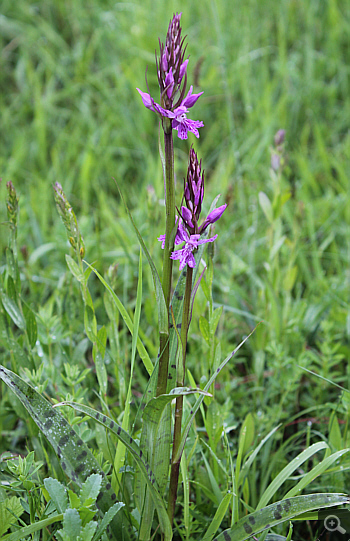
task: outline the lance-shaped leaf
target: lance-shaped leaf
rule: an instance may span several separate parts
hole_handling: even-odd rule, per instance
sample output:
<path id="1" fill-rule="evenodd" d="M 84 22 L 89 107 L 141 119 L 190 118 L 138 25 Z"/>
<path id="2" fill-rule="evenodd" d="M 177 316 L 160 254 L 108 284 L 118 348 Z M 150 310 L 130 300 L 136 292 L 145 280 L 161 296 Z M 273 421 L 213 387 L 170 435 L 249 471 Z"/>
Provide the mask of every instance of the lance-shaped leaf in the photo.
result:
<path id="1" fill-rule="evenodd" d="M 169 394 L 160 396 L 152 399 L 148 402 L 143 414 L 143 425 L 140 444 L 140 448 L 151 468 L 155 473 L 158 487 L 161 494 L 163 494 L 168 480 L 169 462 L 169 448 L 171 433 L 168 427 L 168 419 L 170 422 L 170 410 L 169 403 L 175 398 L 180 395 L 186 395 L 197 393 L 197 389 L 193 390 L 186 387 L 180 387 L 172 390 Z M 144 478 L 137 474 L 135 480 L 135 492 L 137 504 L 142 515 L 142 521 L 139 536 L 141 540 L 150 538 L 149 532 L 152 524 L 154 509 L 153 503 L 148 496 Z"/>
<path id="2" fill-rule="evenodd" d="M 196 414 L 198 410 L 204 399 L 204 395 L 202 393 L 197 399 L 192 409 L 190 410 L 190 414 L 186 421 L 182 434 L 181 441 L 177 454 L 174 458 L 174 461 L 180 461 L 181 457 L 191 425 Z M 255 331 L 255 327 L 254 329 L 235 349 L 231 354 L 229 354 L 211 376 L 203 390 L 207 393 L 215 380 L 217 376 L 229 361 L 236 353 Z"/>
<path id="3" fill-rule="evenodd" d="M 11 371 L 0 365 L 0 377 L 18 397 L 56 452 L 63 470 L 70 478 L 80 486 L 93 472 L 102 475 L 102 484 L 101 491 L 97 500 L 97 505 L 102 512 L 106 512 L 116 501 L 116 496 L 101 467 L 87 446 L 62 415 L 43 397 L 32 387 Z M 131 540 L 135 538 L 133 531 L 124 514 L 117 514 L 113 521 L 110 535 L 110 539 L 119 540 Z"/>
<path id="4" fill-rule="evenodd" d="M 326 508 L 338 505 L 350 503 L 349 497 L 343 494 L 327 494 L 313 494 L 293 497 L 277 502 L 243 517 L 230 529 L 224 531 L 217 536 L 213 541 L 244 541 L 261 532 L 282 523 L 290 520 L 303 513 L 322 508 Z"/>
<path id="5" fill-rule="evenodd" d="M 84 259 L 84 262 L 89 266 L 105 287 L 111 296 L 117 307 L 125 323 L 129 330 L 132 335 L 134 334 L 134 325 L 132 320 L 130 316 L 122 303 L 111 287 L 104 279 L 95 268 L 88 263 Z M 142 360 L 147 371 L 151 375 L 153 371 L 153 365 L 151 360 L 140 338 L 137 336 L 137 347 L 139 355 Z"/>
<path id="6" fill-rule="evenodd" d="M 159 521 L 161 530 L 164 536 L 164 541 L 170 541 L 172 538 L 172 529 L 163 500 L 158 487 L 155 474 L 148 463 L 145 459 L 142 451 L 133 438 L 114 421 L 108 417 L 87 406 L 71 402 L 64 402 L 56 405 L 57 406 L 67 405 L 89 416 L 94 419 L 100 424 L 117 436 L 117 437 L 125 446 L 133 456 L 137 465 L 141 472 L 149 490 L 152 499 L 158 514 Z"/>

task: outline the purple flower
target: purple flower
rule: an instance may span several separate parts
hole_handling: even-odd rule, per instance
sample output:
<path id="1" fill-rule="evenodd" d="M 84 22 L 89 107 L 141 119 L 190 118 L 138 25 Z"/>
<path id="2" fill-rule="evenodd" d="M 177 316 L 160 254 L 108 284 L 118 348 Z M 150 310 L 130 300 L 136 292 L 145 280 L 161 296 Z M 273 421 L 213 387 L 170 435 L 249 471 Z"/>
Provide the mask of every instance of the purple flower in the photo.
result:
<path id="1" fill-rule="evenodd" d="M 137 88 L 137 89 L 141 96 L 144 106 L 162 116 L 172 119 L 172 125 L 173 129 L 177 130 L 179 139 L 187 139 L 189 131 L 195 135 L 198 139 L 199 135 L 198 128 L 203 127 L 204 123 L 201 121 L 195 121 L 187 118 L 188 108 L 192 107 L 203 93 L 196 94 L 192 94 L 193 87 L 191 86 L 187 95 L 182 101 L 180 106 L 174 109 L 174 111 L 165 109 L 155 102 L 153 98 L 149 94 L 144 92 Z"/>
<path id="2" fill-rule="evenodd" d="M 180 223 L 178 231 L 179 236 L 185 244 L 182 249 L 172 252 L 170 257 L 174 260 L 180 260 L 180 265 L 179 267 L 180 271 L 188 264 L 189 267 L 194 268 L 196 264 L 195 257 L 194 259 L 193 251 L 197 249 L 199 245 L 209 242 L 213 242 L 217 239 L 217 235 L 209 239 L 200 239 L 200 234 L 191 235 L 190 236 Z"/>

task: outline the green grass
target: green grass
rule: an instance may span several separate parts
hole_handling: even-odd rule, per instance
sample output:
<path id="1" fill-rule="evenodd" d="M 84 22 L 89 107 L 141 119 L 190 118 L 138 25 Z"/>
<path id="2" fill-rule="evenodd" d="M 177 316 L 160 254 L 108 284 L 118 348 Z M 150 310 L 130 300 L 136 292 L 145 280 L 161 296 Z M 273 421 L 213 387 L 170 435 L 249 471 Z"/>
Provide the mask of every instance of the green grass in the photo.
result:
<path id="1" fill-rule="evenodd" d="M 223 313 L 213 342 L 206 343 L 199 324 L 200 315 L 209 318 L 205 291 L 198 290 L 189 336 L 188 367 L 195 381 L 204 387 L 211 371 L 260 321 L 264 321 L 217 380 L 214 402 L 207 399 L 186 447 L 187 461 L 197 433 L 200 439 L 188 468 L 191 474 L 192 539 L 200 538 L 205 524 L 218 508 L 201 453 L 205 456 L 221 491 L 231 487 L 228 454 L 236 461 L 239 430 L 248 413 L 254 414 L 254 446 L 278 424 L 283 424 L 255 459 L 241 495 L 248 509 L 255 509 L 267 486 L 296 455 L 313 442 L 328 441 L 333 453 L 348 446 L 349 399 L 333 382 L 350 390 L 350 131 L 350 54 L 348 46 L 350 10 L 346 0 L 236 1 L 149 2 L 117 3 L 113 1 L 49 0 L 39 2 L 3 0 L 1 5 L 0 136 L 0 222 L 6 222 L 6 183 L 11 179 L 20 197 L 18 241 L 23 299 L 37 315 L 39 341 L 29 362 L 19 329 L 11 328 L 12 351 L 0 343 L 0 363 L 24 376 L 24 369 L 35 370 L 31 378 L 51 399 L 80 401 L 100 408 L 92 351 L 84 331 L 84 307 L 78 285 L 67 269 L 64 255 L 69 252 L 64 229 L 54 207 L 53 184 L 59 181 L 76 212 L 86 247 L 86 258 L 103 275 L 108 275 L 117 294 L 131 314 L 135 311 L 139 246 L 113 179 L 117 180 L 158 269 L 163 258 L 156 237 L 164 232 L 163 179 L 158 149 L 156 116 L 144 108 L 135 87 L 146 90 L 145 69 L 152 94 L 158 99 L 154 52 L 174 11 L 183 11 L 182 25 L 188 41 L 189 73 L 197 91 L 205 91 L 193 110 L 193 118 L 205 121 L 199 139 L 175 140 L 177 198 L 180 202 L 189 146 L 193 143 L 206 169 L 206 210 L 218 192 L 229 206 L 216 228 L 213 291 L 214 308 L 223 304 Z M 102 284 L 92 274 L 88 282 L 99 326 L 106 325 L 108 336 L 108 408 L 122 421 L 132 355 L 131 338 L 116 310 L 107 301 Z M 2 383 L 3 398 L 0 406 L 1 452 L 25 453 L 34 449 L 36 459 L 46 464 L 45 474 L 65 480 L 54 455 Z M 157 313 L 151 274 L 144 261 L 140 335 L 153 361 L 157 355 Z M 84 421 L 77 426 L 103 463 L 112 462 L 111 444 L 102 428 Z M 309 492 L 347 491 L 349 460 L 346 455 L 341 460 L 344 473 L 330 471 L 308 486 Z M 277 188 L 270 173 L 270 161 L 274 135 L 279 128 L 286 129 L 285 166 Z M 273 201 L 279 191 L 292 195 L 269 223 L 258 201 L 261 190 Z M 136 413 L 148 376 L 138 356 L 134 368 L 131 411 Z M 9 229 L 4 223 L 0 236 L 0 271 L 4 280 Z M 300 469 L 275 493 L 278 500 L 299 481 Z M 319 461 L 319 455 L 310 458 L 303 471 L 308 471 Z M 90 369 L 82 382 L 75 382 L 85 369 Z M 231 516 L 226 513 L 223 525 L 230 526 Z M 222 426 L 231 428 L 222 440 Z M 131 474 L 125 475 L 128 495 Z M 76 373 L 69 373 L 69 364 L 76 365 Z M 321 375 L 323 380 L 307 372 L 302 367 Z M 225 474 L 220 461 L 228 466 Z"/>

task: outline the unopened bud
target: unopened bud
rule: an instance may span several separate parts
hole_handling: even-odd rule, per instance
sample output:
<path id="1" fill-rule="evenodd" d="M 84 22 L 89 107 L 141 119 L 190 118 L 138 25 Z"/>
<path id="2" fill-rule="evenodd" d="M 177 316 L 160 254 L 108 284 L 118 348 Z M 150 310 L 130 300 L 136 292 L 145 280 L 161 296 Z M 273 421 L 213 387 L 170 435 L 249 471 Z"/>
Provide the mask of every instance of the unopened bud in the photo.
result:
<path id="1" fill-rule="evenodd" d="M 274 140 L 274 142 L 276 147 L 280 145 L 284 142 L 285 138 L 285 131 L 284 129 L 280 129 L 280 131 L 279 129 L 275 135 Z"/>

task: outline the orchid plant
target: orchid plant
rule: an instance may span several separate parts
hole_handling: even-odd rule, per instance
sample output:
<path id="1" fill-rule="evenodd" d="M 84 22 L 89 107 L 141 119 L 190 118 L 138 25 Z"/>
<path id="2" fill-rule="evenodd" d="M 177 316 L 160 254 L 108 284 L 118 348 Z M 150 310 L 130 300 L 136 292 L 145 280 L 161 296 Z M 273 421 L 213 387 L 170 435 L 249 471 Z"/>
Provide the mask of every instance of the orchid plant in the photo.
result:
<path id="1" fill-rule="evenodd" d="M 175 518 L 181 513 L 177 504 L 180 468 L 185 491 L 186 458 L 184 449 L 197 412 L 202 408 L 204 398 L 209 397 L 216 377 L 250 335 L 222 361 L 218 361 L 203 390 L 197 387 L 193 379 L 186 385 L 186 352 L 194 299 L 206 268 L 199 274 L 205 248 L 219 237 L 210 230 L 227 209 L 226 203 L 216 208 L 217 196 L 205 217 L 201 216 L 205 189 L 204 169 L 192 145 L 189 152 L 188 165 L 182 193 L 176 195 L 173 129 L 182 142 L 192 134 L 198 137 L 204 121 L 192 120 L 186 116 L 204 92 L 194 93 L 192 84 L 187 92 L 188 67 L 185 40 L 182 36 L 181 13 L 173 16 L 164 43 L 160 42 L 156 65 L 160 96 L 158 104 L 149 93 L 137 89 L 145 107 L 158 115 L 164 135 L 165 232 L 158 237 L 163 253 L 161 278 L 127 207 L 127 212 L 152 272 L 158 308 L 158 358 L 152 360 L 139 335 L 142 289 L 142 251 L 140 255 L 136 308 L 133 319 L 111 286 L 92 265 L 85 262 L 85 246 L 75 214 L 60 184 L 55 184 L 55 201 L 75 257 L 66 256 L 68 267 L 79 283 L 84 304 L 84 323 L 86 335 L 91 342 L 102 413 L 78 401 L 67 401 L 52 405 L 39 391 L 7 368 L 0 366 L 0 377 L 18 397 L 53 448 L 63 471 L 80 490 L 79 496 L 55 479 L 45 479 L 45 496 L 49 504 L 42 518 L 3 538 L 8 540 L 25 539 L 41 529 L 57 524 L 55 536 L 61 541 L 110 539 L 116 541 L 148 541 L 156 536 L 165 541 L 171 541 L 175 529 L 179 531 Z M 328 446 L 323 442 L 311 446 L 297 457 L 294 470 L 290 464 L 275 478 L 262 497 L 255 512 L 244 506 L 244 514 L 240 517 L 238 492 L 243 489 L 253 459 L 277 427 L 260 444 L 242 467 L 252 419 L 248 416 L 242 427 L 235 467 L 230 456 L 232 474 L 231 489 L 219 500 L 217 511 L 207 530 L 200 533 L 200 539 L 223 541 L 244 541 L 298 515 L 317 509 L 348 502 L 348 498 L 340 494 L 314 494 L 309 497 L 297 495 L 305 485 L 302 479 L 285 500 L 268 505 L 276 490 L 291 473 L 314 454 Z M 131 375 L 134 367 L 137 352 L 149 375 L 149 381 L 140 406 L 142 413 L 142 428 L 139 440 L 133 437 L 134 422 L 130 420 L 131 377 L 121 425 L 111 411 L 108 402 L 108 382 L 105 361 L 107 342 L 107 332 L 104 326 L 98 328 L 94 305 L 88 286 L 88 279 L 92 271 L 105 286 L 109 301 L 108 313 L 118 310 L 132 336 Z M 113 474 L 109 475 L 83 440 L 76 419 L 70 424 L 57 406 L 68 406 L 96 421 L 118 441 L 113 457 Z M 10 317 L 16 315 L 19 328 L 24 328 L 29 351 L 37 342 L 35 317 L 28 307 L 22 308 L 19 295 L 12 300 L 2 293 L 2 302 Z M 14 187 L 9 182 L 8 219 L 12 232 L 9 254 L 10 268 L 8 282 L 14 292 L 20 281 L 16 252 L 16 235 L 18 200 Z M 213 312 L 211 291 L 209 297 L 212 331 L 214 335 L 220 312 Z M 232 526 L 220 532 L 222 521 L 230 506 Z M 173 261 L 178 261 L 180 274 L 175 288 L 173 282 Z M 339 452 L 326 457 L 324 470 L 340 457 Z M 133 474 L 133 491 L 127 487 L 124 474 Z M 67 375 L 73 382 L 75 375 L 67 365 Z M 213 473 L 211 484 L 221 494 Z M 184 400 L 188 400 L 188 413 L 184 416 Z M 93 521 L 95 513 L 100 513 L 100 522 Z M 189 540 L 188 517 L 184 517 Z M 212 274 L 212 258 L 209 254 L 209 265 Z M 174 417 L 172 407 L 175 400 Z"/>

